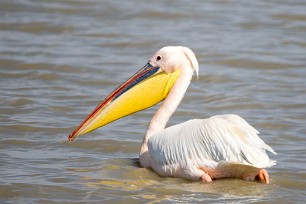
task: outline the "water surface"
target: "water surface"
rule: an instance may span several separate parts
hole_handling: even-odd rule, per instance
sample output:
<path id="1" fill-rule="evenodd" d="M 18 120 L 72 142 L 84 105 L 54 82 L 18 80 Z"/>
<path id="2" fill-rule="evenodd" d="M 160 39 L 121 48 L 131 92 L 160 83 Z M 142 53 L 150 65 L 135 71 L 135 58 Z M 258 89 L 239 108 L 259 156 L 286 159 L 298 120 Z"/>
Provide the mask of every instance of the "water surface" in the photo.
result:
<path id="1" fill-rule="evenodd" d="M 289 1 L 188 1 L 184 2 L 172 1 L 129 2 L 90 0 L 80 0 L 76 1 L 62 0 L 49 1 L 45 0 L 1 0 L 0 5 L 0 135 L 0 203 L 102 203 L 142 203 L 146 202 L 235 203 L 263 202 L 274 203 L 301 203 L 306 200 L 306 81 L 306 24 L 306 2 L 297 0 Z M 270 169 L 271 185 L 266 185 L 232 179 L 217 180 L 209 185 L 175 178 L 161 178 L 154 173 L 138 166 L 138 152 L 147 125 L 157 106 L 115 122 L 69 143 L 66 138 L 82 120 L 107 94 L 144 65 L 155 51 L 166 45 L 181 45 L 189 47 L 195 52 L 200 64 L 199 79 L 194 78 L 184 99 L 169 123 L 171 125 L 195 118 L 205 118 L 217 114 L 234 113 L 242 116 L 261 132 L 261 138 L 279 154 L 270 156 L 278 161 L 278 165 Z"/>

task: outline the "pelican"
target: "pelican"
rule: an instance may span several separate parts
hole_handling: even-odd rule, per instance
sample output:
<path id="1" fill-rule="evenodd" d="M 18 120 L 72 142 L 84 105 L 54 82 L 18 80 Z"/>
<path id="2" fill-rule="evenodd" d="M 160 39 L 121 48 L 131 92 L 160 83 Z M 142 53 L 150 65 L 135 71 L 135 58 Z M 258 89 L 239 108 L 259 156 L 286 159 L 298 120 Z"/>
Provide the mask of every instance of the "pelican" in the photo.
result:
<path id="1" fill-rule="evenodd" d="M 277 163 L 269 158 L 266 151 L 276 154 L 272 148 L 259 138 L 259 132 L 238 115 L 231 114 L 225 115 L 218 115 L 205 119 L 195 119 L 166 128 L 166 124 L 179 105 L 190 83 L 194 71 L 198 76 L 198 62 L 192 50 L 186 47 L 178 46 L 168 46 L 161 49 L 155 53 L 145 66 L 106 97 L 68 137 L 69 141 L 123 117 L 152 106 L 163 100 L 162 104 L 153 116 L 147 128 L 140 150 L 139 161 L 141 166 L 152 170 L 162 177 L 178 177 L 193 180 L 199 180 L 205 182 L 210 182 L 215 179 L 224 178 L 237 178 L 250 181 L 256 181 L 269 184 L 269 176 L 265 169 Z"/>

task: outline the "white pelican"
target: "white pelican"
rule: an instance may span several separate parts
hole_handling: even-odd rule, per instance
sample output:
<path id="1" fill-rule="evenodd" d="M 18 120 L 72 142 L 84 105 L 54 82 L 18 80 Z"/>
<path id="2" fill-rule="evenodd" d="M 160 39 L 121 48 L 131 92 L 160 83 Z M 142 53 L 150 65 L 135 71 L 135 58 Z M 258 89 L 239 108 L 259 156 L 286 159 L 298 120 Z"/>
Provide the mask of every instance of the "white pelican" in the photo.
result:
<path id="1" fill-rule="evenodd" d="M 151 120 L 144 137 L 141 148 L 139 161 L 142 167 L 150 168 L 161 176 L 167 176 L 178 177 L 206 182 L 210 182 L 214 179 L 227 177 L 269 183 L 269 176 L 265 168 L 274 165 L 275 161 L 269 160 L 266 150 L 276 154 L 273 149 L 262 141 L 258 136 L 259 132 L 252 127 L 243 119 L 236 115 L 219 115 L 204 119 L 195 119 L 171 127 L 165 128 L 168 121 L 180 103 L 190 83 L 194 70 L 198 75 L 198 63 L 194 54 L 189 48 L 177 46 L 171 46 L 163 48 L 156 52 L 146 65 L 102 101 L 92 112 L 75 130 L 68 138 L 70 141 L 79 136 L 87 133 L 123 117 L 152 106 L 163 100 L 162 104 Z"/>

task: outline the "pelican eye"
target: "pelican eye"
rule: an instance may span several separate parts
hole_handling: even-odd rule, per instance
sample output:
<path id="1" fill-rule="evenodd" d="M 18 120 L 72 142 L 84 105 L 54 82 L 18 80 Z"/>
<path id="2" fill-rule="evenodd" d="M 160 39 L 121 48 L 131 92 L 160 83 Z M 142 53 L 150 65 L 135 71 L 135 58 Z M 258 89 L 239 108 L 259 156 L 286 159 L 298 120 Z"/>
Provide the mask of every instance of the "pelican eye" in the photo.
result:
<path id="1" fill-rule="evenodd" d="M 161 57 L 159 56 L 158 55 L 156 59 L 157 61 L 161 60 Z"/>

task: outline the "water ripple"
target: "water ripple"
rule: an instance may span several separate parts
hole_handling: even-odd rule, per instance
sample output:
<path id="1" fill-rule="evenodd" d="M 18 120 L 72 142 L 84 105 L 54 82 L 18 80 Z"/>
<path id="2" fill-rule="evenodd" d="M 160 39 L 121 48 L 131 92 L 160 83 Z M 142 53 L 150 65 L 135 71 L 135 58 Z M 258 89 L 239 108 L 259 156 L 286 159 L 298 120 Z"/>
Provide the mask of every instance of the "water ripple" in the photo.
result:
<path id="1" fill-rule="evenodd" d="M 285 1 L 213 1 L 209 2 L 191 1 L 183 3 L 175 1 L 126 2 L 89 0 L 68 1 L 2 0 L 0 8 L 0 65 L 0 91 L 0 160 L 1 164 L 0 201 L 11 203 L 99 203 L 103 202 L 116 203 L 174 202 L 193 203 L 239 203 L 260 202 L 279 203 L 288 202 L 301 203 L 305 202 L 306 154 L 305 148 L 306 70 L 306 42 L 305 33 L 306 27 L 305 2 L 301 0 Z M 270 169 L 271 186 L 231 179 L 218 180 L 209 185 L 173 178 L 161 178 L 151 171 L 140 167 L 137 159 L 142 138 L 150 119 L 157 107 L 152 108 L 115 122 L 80 138 L 71 144 L 67 140 L 67 136 L 106 95 L 144 65 L 154 52 L 164 45 L 183 45 L 194 49 L 200 65 L 199 79 L 194 78 L 185 97 L 168 125 L 172 125 L 194 118 L 205 118 L 217 114 L 234 113 L 242 116 L 261 132 L 261 138 L 278 152 L 271 158 L 278 161 L 278 165 Z"/>

